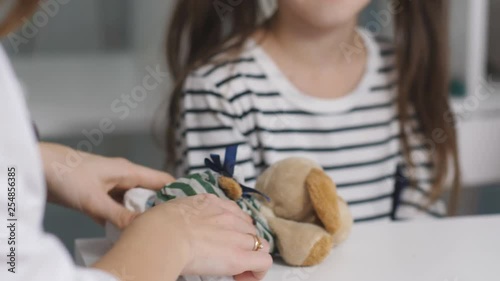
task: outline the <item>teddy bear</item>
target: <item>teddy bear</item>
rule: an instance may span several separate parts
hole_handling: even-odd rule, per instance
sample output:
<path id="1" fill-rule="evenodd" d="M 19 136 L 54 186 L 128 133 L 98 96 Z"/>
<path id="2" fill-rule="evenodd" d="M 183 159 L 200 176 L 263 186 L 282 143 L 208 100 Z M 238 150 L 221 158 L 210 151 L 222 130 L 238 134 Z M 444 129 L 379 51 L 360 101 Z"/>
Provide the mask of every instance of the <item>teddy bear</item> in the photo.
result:
<path id="1" fill-rule="evenodd" d="M 204 161 L 207 167 L 206 171 L 189 175 L 178 179 L 174 182 L 167 185 L 155 194 L 146 200 L 146 207 L 131 193 L 139 191 L 133 191 L 125 196 L 126 205 L 132 206 L 135 211 L 141 211 L 175 198 L 203 193 L 212 193 L 222 198 L 235 201 L 241 209 L 251 216 L 257 229 L 257 234 L 269 242 L 271 254 L 281 256 L 285 263 L 292 266 L 311 266 L 321 263 L 328 255 L 333 247 L 343 241 L 348 237 L 353 221 L 347 205 L 337 194 L 335 184 L 314 161 L 305 158 L 295 157 L 282 160 L 268 167 L 257 179 L 255 189 L 244 185 L 235 174 L 237 146 L 226 147 L 225 157 L 223 163 L 219 155 L 212 155 Z"/>
<path id="2" fill-rule="evenodd" d="M 336 185 L 317 163 L 306 158 L 292 157 L 277 162 L 265 170 L 263 174 L 258 177 L 255 188 L 260 192 L 265 194 L 271 199 L 262 201 L 261 211 L 266 218 L 270 229 L 276 237 L 275 243 L 280 255 L 287 264 L 295 266 L 310 266 L 318 264 L 329 254 L 332 248 L 347 239 L 353 223 L 352 216 L 346 203 L 336 192 Z"/>

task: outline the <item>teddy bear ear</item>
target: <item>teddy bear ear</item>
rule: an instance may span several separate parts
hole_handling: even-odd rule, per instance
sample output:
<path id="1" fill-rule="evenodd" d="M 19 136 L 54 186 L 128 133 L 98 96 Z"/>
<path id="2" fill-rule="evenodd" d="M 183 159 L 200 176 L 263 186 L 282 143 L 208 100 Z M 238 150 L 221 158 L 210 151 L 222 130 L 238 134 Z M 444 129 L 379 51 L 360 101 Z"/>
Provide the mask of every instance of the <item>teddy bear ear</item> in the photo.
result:
<path id="1" fill-rule="evenodd" d="M 308 191 L 313 207 L 319 219 L 325 228 L 330 234 L 334 234 L 341 226 L 341 220 L 336 191 L 336 186 L 328 175 L 320 169 L 314 167 L 310 172 L 306 178 L 305 186 Z"/>
<path id="2" fill-rule="evenodd" d="M 243 193 L 241 185 L 233 179 L 229 177 L 221 176 L 218 179 L 219 186 L 224 192 L 226 196 L 232 200 L 236 201 L 240 199 L 241 198 Z"/>

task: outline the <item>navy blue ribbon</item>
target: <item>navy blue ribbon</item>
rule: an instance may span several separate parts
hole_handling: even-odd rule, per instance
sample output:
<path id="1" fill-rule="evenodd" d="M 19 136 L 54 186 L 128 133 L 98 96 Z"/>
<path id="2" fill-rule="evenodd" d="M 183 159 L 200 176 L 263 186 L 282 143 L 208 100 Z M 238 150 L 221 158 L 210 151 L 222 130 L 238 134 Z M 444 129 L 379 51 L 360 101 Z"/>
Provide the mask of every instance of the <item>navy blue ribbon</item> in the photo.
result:
<path id="1" fill-rule="evenodd" d="M 240 184 L 240 185 L 242 189 L 242 196 L 246 198 L 249 198 L 253 195 L 250 193 L 254 193 L 259 195 L 266 199 L 269 203 L 271 200 L 268 196 L 261 192 L 257 190 Z"/>
<path id="2" fill-rule="evenodd" d="M 205 158 L 205 165 L 213 171 L 220 174 L 224 176 L 233 178 L 234 170 L 236 164 L 236 160 L 237 146 L 239 145 L 232 145 L 227 147 L 225 151 L 224 163 L 221 162 L 220 155 L 214 154 L 210 154 L 211 159 Z"/>
<path id="3" fill-rule="evenodd" d="M 234 169 L 236 165 L 236 159 L 237 149 L 238 145 L 233 145 L 226 147 L 224 161 L 222 164 L 220 155 L 216 154 L 210 154 L 210 159 L 205 157 L 205 164 L 208 168 L 217 173 L 223 176 L 229 177 L 234 179 Z M 258 194 L 264 197 L 267 201 L 271 201 L 269 197 L 255 189 L 245 186 L 239 183 L 242 189 L 243 197 L 247 198 L 251 197 L 252 193 Z"/>
<path id="4" fill-rule="evenodd" d="M 400 205 L 401 201 L 402 192 L 409 187 L 410 183 L 409 179 L 405 176 L 403 170 L 403 166 L 399 163 L 396 168 L 395 177 L 395 182 L 394 191 L 392 195 L 392 199 L 391 218 L 393 220 L 397 220 L 397 211 Z"/>

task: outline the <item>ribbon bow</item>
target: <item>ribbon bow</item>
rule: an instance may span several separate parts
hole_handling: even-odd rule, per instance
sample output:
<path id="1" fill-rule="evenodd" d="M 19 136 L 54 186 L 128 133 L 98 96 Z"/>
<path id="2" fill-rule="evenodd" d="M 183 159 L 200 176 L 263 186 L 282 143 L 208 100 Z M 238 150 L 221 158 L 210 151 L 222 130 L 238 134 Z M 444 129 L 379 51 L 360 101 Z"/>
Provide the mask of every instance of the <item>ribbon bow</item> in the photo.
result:
<path id="1" fill-rule="evenodd" d="M 210 154 L 210 159 L 205 157 L 205 164 L 208 168 L 217 173 L 223 176 L 228 177 L 234 179 L 234 169 L 236 165 L 236 157 L 238 144 L 226 147 L 225 152 L 224 161 L 222 164 L 220 155 L 216 154 Z M 255 189 L 245 186 L 239 183 L 242 189 L 243 197 L 250 198 L 253 193 L 263 196 L 267 201 L 271 201 L 269 197 Z"/>
<path id="2" fill-rule="evenodd" d="M 225 151 L 224 163 L 221 163 L 220 155 L 216 154 L 210 154 L 211 159 L 205 158 L 205 165 L 213 171 L 220 174 L 224 176 L 233 178 L 234 170 L 236 163 L 236 159 L 237 145 L 232 145 L 227 147 Z"/>

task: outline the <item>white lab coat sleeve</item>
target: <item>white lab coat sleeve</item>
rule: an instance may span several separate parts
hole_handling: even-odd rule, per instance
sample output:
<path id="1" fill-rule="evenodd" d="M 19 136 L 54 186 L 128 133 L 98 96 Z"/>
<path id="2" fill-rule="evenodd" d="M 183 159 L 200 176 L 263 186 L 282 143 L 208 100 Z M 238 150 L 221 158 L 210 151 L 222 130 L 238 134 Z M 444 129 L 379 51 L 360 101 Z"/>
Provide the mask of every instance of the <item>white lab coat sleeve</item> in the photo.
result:
<path id="1" fill-rule="evenodd" d="M 110 274 L 92 269 L 79 268 L 75 266 L 69 254 L 58 239 L 51 235 L 44 232 L 42 224 L 46 198 L 46 190 L 41 159 L 36 139 L 19 84 L 4 53 L 0 46 L 0 194 L 0 280 L 11 281 L 15 280 L 46 281 L 106 281 L 117 280 Z M 15 182 L 15 191 L 9 199 L 9 182 Z M 8 168 L 14 168 L 15 172 L 9 176 Z M 12 209 L 8 210 L 9 202 Z"/>

